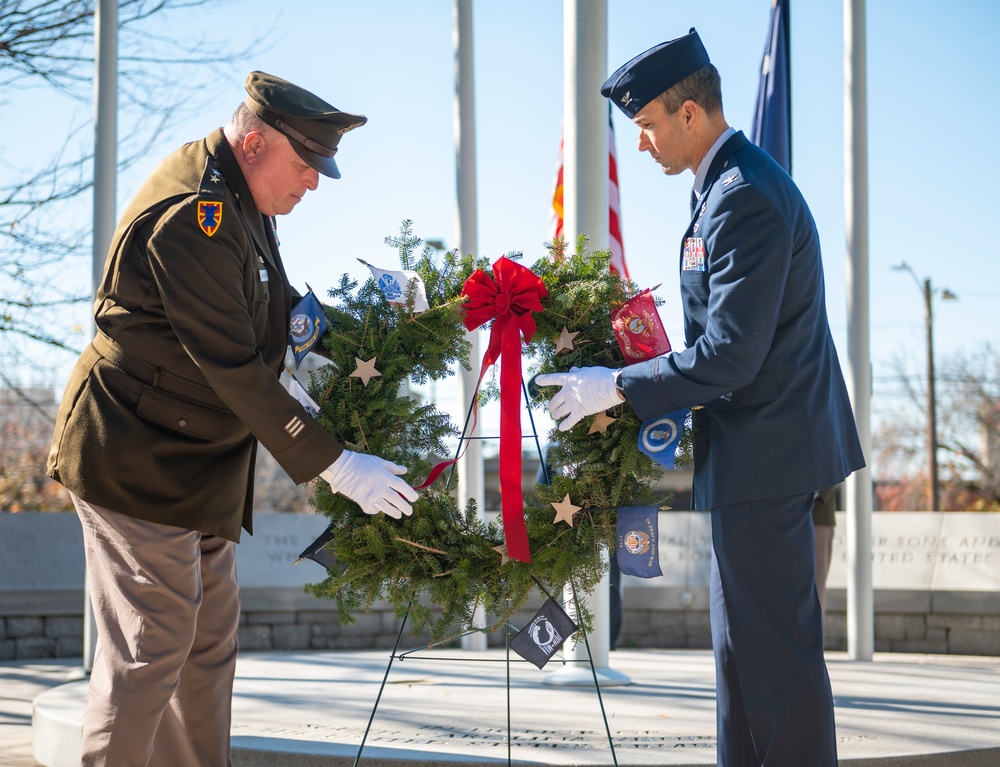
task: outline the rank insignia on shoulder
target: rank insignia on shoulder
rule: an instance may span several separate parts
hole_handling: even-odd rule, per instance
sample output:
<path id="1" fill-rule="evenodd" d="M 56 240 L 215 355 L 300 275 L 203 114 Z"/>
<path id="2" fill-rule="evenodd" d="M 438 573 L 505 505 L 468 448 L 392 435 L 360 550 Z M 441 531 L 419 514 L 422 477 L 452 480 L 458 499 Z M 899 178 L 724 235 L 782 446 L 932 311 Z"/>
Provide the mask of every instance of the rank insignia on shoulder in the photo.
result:
<path id="1" fill-rule="evenodd" d="M 199 200 L 197 207 L 197 216 L 199 227 L 207 236 L 212 237 L 221 226 L 223 202 L 219 201 L 207 201 Z"/>
<path id="2" fill-rule="evenodd" d="M 198 197 L 201 198 L 222 199 L 225 193 L 226 181 L 223 172 L 214 157 L 208 155 L 205 162 L 205 167 L 199 184 Z"/>
<path id="3" fill-rule="evenodd" d="M 739 176 L 738 172 L 733 174 L 729 176 L 723 180 L 723 186 L 727 187 L 737 180 Z"/>

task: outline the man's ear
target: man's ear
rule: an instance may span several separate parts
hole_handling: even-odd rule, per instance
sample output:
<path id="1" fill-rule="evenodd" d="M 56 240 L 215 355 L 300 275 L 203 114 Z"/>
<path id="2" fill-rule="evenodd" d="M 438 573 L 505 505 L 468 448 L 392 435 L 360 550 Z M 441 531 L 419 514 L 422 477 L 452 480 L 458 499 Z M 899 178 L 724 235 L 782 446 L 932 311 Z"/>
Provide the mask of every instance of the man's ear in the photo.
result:
<path id="1" fill-rule="evenodd" d="M 256 158 L 266 148 L 266 141 L 262 133 L 258 131 L 249 131 L 243 140 L 242 147 L 245 159 L 249 162 L 253 162 Z"/>
<path id="2" fill-rule="evenodd" d="M 694 129 L 697 125 L 699 120 L 702 115 L 700 107 L 692 100 L 688 99 L 681 105 L 681 112 L 684 120 L 685 126 L 688 130 Z"/>

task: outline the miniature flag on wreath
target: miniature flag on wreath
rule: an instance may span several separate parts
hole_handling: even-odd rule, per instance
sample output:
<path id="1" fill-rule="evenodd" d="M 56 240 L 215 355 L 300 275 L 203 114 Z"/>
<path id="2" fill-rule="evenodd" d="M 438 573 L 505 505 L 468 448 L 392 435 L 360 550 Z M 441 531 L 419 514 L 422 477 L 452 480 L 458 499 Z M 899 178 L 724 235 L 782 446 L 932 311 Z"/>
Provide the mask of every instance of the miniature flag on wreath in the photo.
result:
<path id="1" fill-rule="evenodd" d="M 290 326 L 290 339 L 297 368 L 302 360 L 317 344 L 329 326 L 324 310 L 311 288 L 307 284 L 308 292 L 300 300 L 292 310 Z"/>
<path id="2" fill-rule="evenodd" d="M 414 314 L 426 311 L 429 309 L 425 286 L 422 280 L 416 272 L 409 270 L 387 270 L 376 267 L 361 259 L 357 260 L 368 267 L 372 274 L 375 282 L 390 304 L 406 305 L 408 288 L 411 282 L 416 284 L 413 296 L 413 310 Z"/>
<path id="3" fill-rule="evenodd" d="M 612 314 L 613 328 L 620 348 L 625 358 L 633 362 L 647 360 L 671 351 L 671 346 L 659 316 L 651 291 L 647 289 L 620 305 Z"/>
<path id="4" fill-rule="evenodd" d="M 331 525 L 322 533 L 305 549 L 299 554 L 298 558 L 292 565 L 296 565 L 304 559 L 309 559 L 323 566 L 328 570 L 335 572 L 339 571 L 343 569 L 334 556 L 324 548 L 334 537 L 334 533 L 333 526 Z"/>
<path id="5" fill-rule="evenodd" d="M 647 289 L 618 307 L 612 314 L 613 329 L 623 355 L 633 362 L 645 361 L 669 352 L 671 348 L 666 332 L 659 317 L 651 291 Z M 682 410 L 645 421 L 641 424 L 638 442 L 639 450 L 667 469 L 673 470 L 675 453 L 689 410 Z"/>
<path id="6" fill-rule="evenodd" d="M 566 640 L 578 629 L 577 625 L 555 600 L 549 597 L 528 624 L 511 639 L 509 647 L 520 656 L 540 669 L 552 658 Z"/>
<path id="7" fill-rule="evenodd" d="M 683 409 L 676 412 L 645 421 L 641 425 L 638 442 L 639 450 L 668 470 L 675 470 L 675 455 L 689 410 Z"/>
<path id="8" fill-rule="evenodd" d="M 643 578 L 661 577 L 662 573 L 659 562 L 658 537 L 658 508 L 654 506 L 621 507 L 618 511 L 616 531 L 617 543 L 616 550 L 619 567 L 622 573 Z"/>
<path id="9" fill-rule="evenodd" d="M 319 405 L 313 400 L 307 391 L 290 372 L 286 368 L 288 380 L 287 389 L 290 393 L 306 410 L 314 418 L 318 416 L 320 409 Z"/>

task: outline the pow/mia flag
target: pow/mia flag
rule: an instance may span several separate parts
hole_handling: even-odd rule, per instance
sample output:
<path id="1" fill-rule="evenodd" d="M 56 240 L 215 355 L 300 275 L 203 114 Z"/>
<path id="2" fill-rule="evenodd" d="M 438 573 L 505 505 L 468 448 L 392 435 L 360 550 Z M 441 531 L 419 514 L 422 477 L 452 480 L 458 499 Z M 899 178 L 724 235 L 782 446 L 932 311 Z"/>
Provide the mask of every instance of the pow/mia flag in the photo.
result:
<path id="1" fill-rule="evenodd" d="M 616 551 L 619 568 L 622 573 L 643 578 L 661 577 L 662 573 L 659 562 L 658 539 L 658 508 L 654 506 L 621 507 L 618 511 L 616 531 L 617 544 Z"/>
<path id="2" fill-rule="evenodd" d="M 528 624 L 511 639 L 509 647 L 521 657 L 542 669 L 567 639 L 579 628 L 559 604 L 549 597 Z"/>
<path id="3" fill-rule="evenodd" d="M 310 287 L 308 291 L 301 299 L 292 310 L 290 326 L 290 339 L 297 368 L 305 356 L 320 340 L 322 336 L 328 328 L 329 324 L 322 306 Z"/>
<path id="4" fill-rule="evenodd" d="M 299 554 L 298 558 L 293 564 L 297 564 L 304 559 L 309 559 L 321 565 L 331 572 L 338 572 L 343 570 L 343 567 L 330 552 L 326 550 L 325 545 L 331 541 L 335 536 L 333 529 L 332 524 L 322 533 Z"/>

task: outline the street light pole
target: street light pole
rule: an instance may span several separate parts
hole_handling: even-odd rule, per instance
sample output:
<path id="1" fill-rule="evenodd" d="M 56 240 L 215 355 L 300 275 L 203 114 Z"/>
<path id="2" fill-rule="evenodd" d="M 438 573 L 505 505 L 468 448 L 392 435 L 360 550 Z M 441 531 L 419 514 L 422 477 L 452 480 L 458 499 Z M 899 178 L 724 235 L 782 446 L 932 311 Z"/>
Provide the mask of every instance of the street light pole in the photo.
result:
<path id="1" fill-rule="evenodd" d="M 940 506 L 937 453 L 938 446 L 936 426 L 936 381 L 934 361 L 933 332 L 933 312 L 932 299 L 935 292 L 930 279 L 926 278 L 921 282 L 912 268 L 904 261 L 892 268 L 898 271 L 908 271 L 914 279 L 923 294 L 925 313 L 926 360 L 927 388 L 927 416 L 926 433 L 928 480 L 928 511 L 938 511 Z M 958 297 L 948 289 L 941 289 L 941 298 L 947 300 L 954 300 Z"/>
<path id="2" fill-rule="evenodd" d="M 936 395 L 933 338 L 933 317 L 932 298 L 933 292 L 930 278 L 925 278 L 923 285 L 923 292 L 925 307 L 926 352 L 927 386 L 927 415 L 926 438 L 927 443 L 929 488 L 928 511 L 939 511 L 939 498 L 936 419 Z"/>

